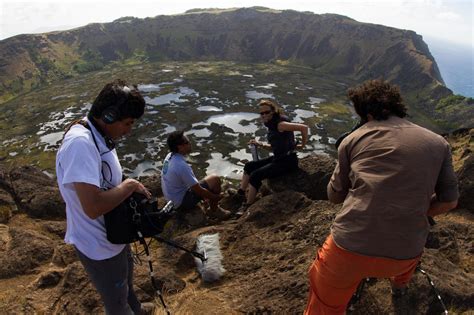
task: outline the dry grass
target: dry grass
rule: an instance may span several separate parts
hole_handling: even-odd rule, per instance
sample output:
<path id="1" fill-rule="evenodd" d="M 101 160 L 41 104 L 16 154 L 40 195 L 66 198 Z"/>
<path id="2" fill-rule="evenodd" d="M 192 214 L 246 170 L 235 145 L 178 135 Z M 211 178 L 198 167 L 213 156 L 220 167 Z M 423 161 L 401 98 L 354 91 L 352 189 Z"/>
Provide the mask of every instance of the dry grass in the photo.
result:
<path id="1" fill-rule="evenodd" d="M 213 291 L 211 290 L 213 289 L 205 290 L 200 289 L 198 292 L 195 288 L 195 285 L 188 282 L 186 286 L 194 286 L 194 287 L 186 289 L 175 295 L 165 297 L 165 301 L 171 313 L 176 315 L 185 314 L 206 314 L 210 315 L 231 314 L 240 314 L 231 307 L 229 300 L 219 295 L 219 292 Z M 155 301 L 156 309 L 154 315 L 167 315 L 158 298 Z"/>

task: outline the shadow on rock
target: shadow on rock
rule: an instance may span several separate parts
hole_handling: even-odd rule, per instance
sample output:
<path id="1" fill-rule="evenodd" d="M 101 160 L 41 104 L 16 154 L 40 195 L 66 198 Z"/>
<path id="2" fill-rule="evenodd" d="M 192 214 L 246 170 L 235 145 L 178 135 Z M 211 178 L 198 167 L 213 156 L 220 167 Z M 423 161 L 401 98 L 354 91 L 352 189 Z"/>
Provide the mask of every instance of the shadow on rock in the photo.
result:
<path id="1" fill-rule="evenodd" d="M 272 179 L 265 180 L 263 190 L 267 189 L 272 192 L 279 192 L 287 190 L 292 190 L 304 193 L 309 198 L 315 200 L 327 200 L 327 184 L 328 184 L 336 163 L 333 158 L 323 155 L 314 155 L 303 158 L 299 160 L 299 169 L 283 176 Z"/>

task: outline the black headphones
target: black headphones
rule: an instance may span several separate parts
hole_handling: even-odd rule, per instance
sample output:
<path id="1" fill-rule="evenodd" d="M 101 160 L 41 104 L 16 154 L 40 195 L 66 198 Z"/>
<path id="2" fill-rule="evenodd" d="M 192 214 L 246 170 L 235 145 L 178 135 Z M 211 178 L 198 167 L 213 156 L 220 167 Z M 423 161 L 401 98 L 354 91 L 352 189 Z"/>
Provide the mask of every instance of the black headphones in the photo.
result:
<path id="1" fill-rule="evenodd" d="M 103 110 L 100 117 L 104 123 L 109 124 L 116 122 L 122 118 L 121 112 L 121 108 L 128 100 L 128 95 L 132 89 L 128 86 L 124 86 L 121 90 L 119 93 L 119 91 L 115 91 L 115 95 L 120 98 L 118 102 L 103 109 Z"/>
<path id="2" fill-rule="evenodd" d="M 109 124 L 111 124 L 119 120 L 120 116 L 120 112 L 118 106 L 113 105 L 113 106 L 108 107 L 103 110 L 101 115 L 101 119 L 104 123 Z"/>

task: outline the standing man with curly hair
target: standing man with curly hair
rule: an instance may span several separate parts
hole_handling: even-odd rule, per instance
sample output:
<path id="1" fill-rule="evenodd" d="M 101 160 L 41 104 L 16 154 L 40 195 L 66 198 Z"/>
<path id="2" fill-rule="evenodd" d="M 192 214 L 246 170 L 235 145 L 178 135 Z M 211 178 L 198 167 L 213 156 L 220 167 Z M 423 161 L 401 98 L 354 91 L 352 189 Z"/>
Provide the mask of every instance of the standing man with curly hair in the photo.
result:
<path id="1" fill-rule="evenodd" d="M 327 188 L 329 201 L 343 206 L 333 222 L 330 234 L 319 251 L 310 269 L 310 292 L 305 314 L 345 314 L 347 305 L 360 282 L 367 277 L 390 278 L 393 296 L 403 295 L 422 254 L 429 230 L 428 217 L 445 213 L 457 206 L 458 192 L 457 179 L 453 170 L 450 147 L 442 137 L 405 119 L 407 113 L 398 88 L 382 80 L 370 80 L 357 87 L 349 89 L 348 96 L 361 120 L 362 124 L 342 141 L 338 149 L 338 161 Z"/>

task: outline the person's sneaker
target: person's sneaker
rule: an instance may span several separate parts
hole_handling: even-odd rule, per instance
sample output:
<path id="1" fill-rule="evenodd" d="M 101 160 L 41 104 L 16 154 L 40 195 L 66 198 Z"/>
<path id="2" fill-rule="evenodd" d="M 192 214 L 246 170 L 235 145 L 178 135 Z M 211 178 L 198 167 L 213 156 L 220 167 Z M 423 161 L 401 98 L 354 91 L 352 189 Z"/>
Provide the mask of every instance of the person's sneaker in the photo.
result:
<path id="1" fill-rule="evenodd" d="M 232 213 L 229 211 L 224 209 L 219 206 L 215 208 L 217 209 L 211 209 L 207 211 L 207 215 L 212 218 L 220 220 L 225 220 L 231 217 Z"/>
<path id="2" fill-rule="evenodd" d="M 141 303 L 141 309 L 140 311 L 141 315 L 149 315 L 154 314 L 155 306 L 155 304 L 151 302 L 144 302 L 146 303 Z"/>

